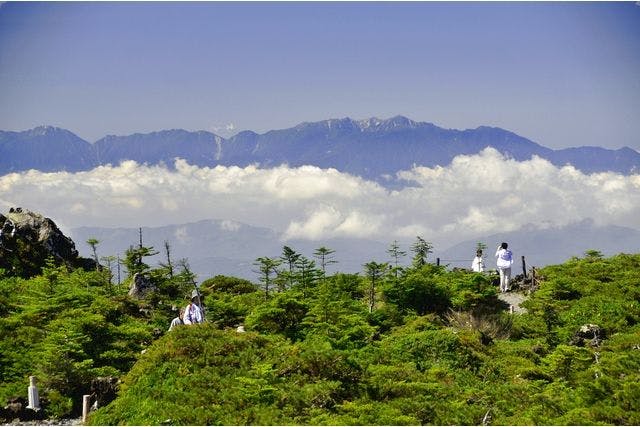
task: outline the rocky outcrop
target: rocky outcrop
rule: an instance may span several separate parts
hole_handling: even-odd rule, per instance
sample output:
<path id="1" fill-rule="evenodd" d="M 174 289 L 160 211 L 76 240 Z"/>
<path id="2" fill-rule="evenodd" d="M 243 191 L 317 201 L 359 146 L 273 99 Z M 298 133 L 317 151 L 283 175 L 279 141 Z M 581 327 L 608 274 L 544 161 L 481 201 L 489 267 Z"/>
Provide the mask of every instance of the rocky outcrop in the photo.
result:
<path id="1" fill-rule="evenodd" d="M 0 420 L 4 422 L 13 423 L 17 421 L 23 422 L 26 421 L 43 420 L 43 411 L 37 411 L 27 407 L 27 400 L 21 396 L 16 398 L 12 398 L 8 400 L 6 406 L 0 409 Z"/>
<path id="2" fill-rule="evenodd" d="M 587 324 L 582 326 L 581 326 L 579 330 L 575 332 L 571 340 L 570 344 L 582 347 L 588 344 L 593 347 L 598 347 L 602 341 L 605 337 L 605 333 L 600 326 L 593 324 Z"/>
<path id="3" fill-rule="evenodd" d="M 128 293 L 129 296 L 140 299 L 144 298 L 146 294 L 153 291 L 157 291 L 157 287 L 152 282 L 149 278 L 142 274 L 137 273 L 134 274 L 132 283 Z"/>
<path id="4" fill-rule="evenodd" d="M 115 400 L 119 386 L 119 379 L 115 377 L 100 377 L 94 378 L 91 382 L 91 394 L 97 408 L 102 408 L 114 400 Z"/>
<path id="5" fill-rule="evenodd" d="M 25 277 L 29 277 L 39 274 L 47 259 L 52 258 L 57 265 L 65 264 L 73 268 L 82 267 L 86 269 L 96 269 L 95 261 L 79 257 L 74 243 L 69 237 L 65 236 L 52 220 L 32 211 L 18 207 L 10 209 L 8 213 L 0 214 L 0 268 L 4 269 L 7 274 Z"/>

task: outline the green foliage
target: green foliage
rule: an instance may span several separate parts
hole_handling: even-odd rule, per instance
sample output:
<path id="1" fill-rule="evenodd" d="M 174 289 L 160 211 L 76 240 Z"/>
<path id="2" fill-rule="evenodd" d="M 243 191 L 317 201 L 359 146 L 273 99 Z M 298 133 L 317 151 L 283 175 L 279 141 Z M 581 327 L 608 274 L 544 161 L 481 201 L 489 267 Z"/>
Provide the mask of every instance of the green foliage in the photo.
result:
<path id="1" fill-rule="evenodd" d="M 376 295 L 378 290 L 377 288 L 389 267 L 388 263 L 379 263 L 372 261 L 364 265 L 365 273 L 367 280 L 367 292 L 366 292 L 369 305 L 369 312 L 372 312 L 376 305 Z"/>
<path id="2" fill-rule="evenodd" d="M 396 305 L 402 312 L 413 311 L 419 315 L 423 315 L 432 312 L 444 313 L 451 305 L 451 299 L 449 288 L 440 280 L 440 276 L 444 274 L 444 268 L 426 264 L 419 268 L 409 270 L 401 280 L 388 282 L 383 291 L 386 301 Z"/>
<path id="3" fill-rule="evenodd" d="M 327 248 L 323 246 L 314 251 L 313 256 L 319 261 L 323 277 L 326 273 L 326 267 L 331 264 L 337 263 L 334 257 L 335 250 Z"/>
<path id="4" fill-rule="evenodd" d="M 144 257 L 152 256 L 159 253 L 152 247 L 147 247 L 140 245 L 139 247 L 135 248 L 132 246 L 127 249 L 125 253 L 125 258 L 123 261 L 123 263 L 130 277 L 137 273 L 142 273 L 149 270 L 150 266 L 143 262 Z"/>
<path id="5" fill-rule="evenodd" d="M 246 324 L 249 329 L 257 330 L 264 333 L 281 333 L 286 337 L 294 341 L 302 337 L 302 321 L 307 313 L 308 309 L 308 305 L 300 301 L 299 295 L 295 294 L 279 294 L 267 303 L 261 306 L 248 316 L 246 320 Z"/>
<path id="6" fill-rule="evenodd" d="M 416 242 L 410 247 L 414 255 L 412 262 L 412 266 L 415 268 L 419 268 L 427 264 L 428 255 L 433 252 L 433 244 L 424 240 L 421 236 L 416 236 Z"/>
<path id="7" fill-rule="evenodd" d="M 406 256 L 406 251 L 402 251 L 397 241 L 393 240 L 395 241 L 388 247 L 387 253 L 391 256 L 393 265 L 393 272 L 397 280 L 400 271 L 402 270 L 399 264 L 402 257 Z"/>
<path id="8" fill-rule="evenodd" d="M 239 295 L 258 291 L 257 287 L 248 280 L 219 275 L 206 280 L 201 283 L 200 287 L 205 295 L 211 293 L 224 293 L 234 295 Z"/>
<path id="9" fill-rule="evenodd" d="M 144 342 L 149 343 L 152 339 L 152 327 L 145 320 L 126 314 L 129 310 L 126 302 L 112 294 L 105 286 L 101 272 L 70 271 L 48 262 L 43 275 L 29 280 L 13 279 L 0 279 L 0 294 L 5 296 L 5 313 L 0 320 L 0 361 L 0 401 L 15 396 L 17 390 L 26 390 L 28 376 L 36 374 L 42 387 L 41 394 L 49 403 L 45 411 L 49 416 L 60 417 L 80 411 L 81 395 L 87 393 L 92 378 L 104 375 L 121 375 L 129 370 L 137 358 Z"/>
<path id="10" fill-rule="evenodd" d="M 157 424 L 170 419 L 172 424 L 299 424 L 328 425 L 393 424 L 478 425 L 486 418 L 494 425 L 551 424 L 637 424 L 639 411 L 640 335 L 637 307 L 640 272 L 640 256 L 622 255 L 609 259 L 590 256 L 539 271 L 545 279 L 526 304 L 528 313 L 511 316 L 496 299 L 496 291 L 485 275 L 461 271 L 448 272 L 443 268 L 427 264 L 385 277 L 379 277 L 381 290 L 375 309 L 369 312 L 371 277 L 337 274 L 304 289 L 296 285 L 266 301 L 257 301 L 246 317 L 249 333 L 221 332 L 210 327 L 184 328 L 174 336 L 163 338 L 129 373 L 119 400 L 95 414 L 93 424 Z M 571 337 L 585 323 L 596 323 L 607 332 L 599 347 L 573 345 Z M 189 401 L 188 410 L 174 402 Z"/>
<path id="11" fill-rule="evenodd" d="M 305 297 L 309 296 L 313 290 L 324 276 L 324 274 L 321 269 L 316 268 L 315 262 L 302 256 L 295 262 L 296 274 L 294 277 L 294 288 L 300 289 Z"/>
<path id="12" fill-rule="evenodd" d="M 27 280 L 14 277 L 0 277 L 0 399 L 24 392 L 28 375 L 38 375 L 48 416 L 78 415 L 81 394 L 85 394 L 92 378 L 107 375 L 124 377 L 117 400 L 91 415 L 92 424 L 251 425 L 479 425 L 485 421 L 493 425 L 640 424 L 640 255 L 619 255 L 608 259 L 594 253 L 539 270 L 540 288 L 528 297 L 525 314 L 509 314 L 496 297 L 496 290 L 486 275 L 426 264 L 385 274 L 386 264 L 371 263 L 361 274 L 336 274 L 324 277 L 320 268 L 291 250 L 287 269 L 269 272 L 270 298 L 247 280 L 217 276 L 202 283 L 208 323 L 183 327 L 163 334 L 175 313 L 170 307 L 185 305 L 193 276 L 169 273 L 165 267 L 146 272 L 159 290 L 142 300 L 131 300 L 122 289 L 108 287 L 103 272 L 70 271 L 49 261 L 40 276 Z M 576 333 L 588 323 L 600 327 L 598 340 L 575 340 Z M 247 333 L 235 332 L 237 324 L 245 324 Z"/>
<path id="13" fill-rule="evenodd" d="M 259 274 L 259 279 L 265 294 L 265 299 L 269 299 L 270 294 L 273 290 L 273 286 L 276 280 L 278 273 L 278 268 L 282 261 L 278 259 L 266 257 L 260 257 L 255 260 L 254 266 L 258 269 L 254 271 Z"/>

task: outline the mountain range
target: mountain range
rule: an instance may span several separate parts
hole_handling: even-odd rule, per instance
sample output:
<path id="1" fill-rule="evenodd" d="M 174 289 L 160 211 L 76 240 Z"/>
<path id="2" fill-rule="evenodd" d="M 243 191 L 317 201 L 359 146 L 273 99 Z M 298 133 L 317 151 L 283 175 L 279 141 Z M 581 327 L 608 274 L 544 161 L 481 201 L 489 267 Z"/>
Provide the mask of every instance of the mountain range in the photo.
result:
<path id="1" fill-rule="evenodd" d="M 206 131 L 167 130 L 123 136 L 110 135 L 91 143 L 64 129 L 48 126 L 43 126 L 22 132 L 0 131 L 0 175 L 34 169 L 50 172 L 57 171 L 81 171 L 108 164 L 116 165 L 127 160 L 154 165 L 163 163 L 170 167 L 178 157 L 198 166 L 234 165 L 243 167 L 252 164 L 268 167 L 286 164 L 292 167 L 314 165 L 323 168 L 334 168 L 340 171 L 379 181 L 416 165 L 432 167 L 436 165 L 447 166 L 456 155 L 478 153 L 489 145 L 507 156 L 522 161 L 536 155 L 558 166 L 569 164 L 586 173 L 609 171 L 627 174 L 640 172 L 640 153 L 628 147 L 613 150 L 596 147 L 579 147 L 557 150 L 552 150 L 514 133 L 500 128 L 482 126 L 475 129 L 459 130 L 442 128 L 430 123 L 413 121 L 401 115 L 385 120 L 376 119 L 356 120 L 347 118 L 305 123 L 287 129 L 273 130 L 260 134 L 250 131 L 243 131 L 229 138 L 224 138 Z"/>
<path id="2" fill-rule="evenodd" d="M 201 281 L 218 274 L 241 277 L 251 280 L 258 280 L 253 261 L 259 257 L 279 257 L 285 244 L 312 260 L 314 250 L 322 246 L 335 250 L 334 256 L 337 263 L 329 266 L 327 270 L 351 273 L 362 272 L 363 264 L 373 260 L 380 262 L 391 262 L 387 251 L 390 243 L 356 238 L 329 239 L 321 242 L 305 240 L 285 240 L 280 232 L 226 220 L 205 220 L 193 223 L 157 227 L 142 227 L 144 245 L 153 247 L 161 253 L 148 260 L 150 265 L 164 261 L 164 242 L 168 241 L 171 246 L 171 258 L 175 261 L 181 258 L 187 258 L 191 268 Z M 619 226 L 598 226 L 589 219 L 563 228 L 543 228 L 531 225 L 516 231 L 492 235 L 463 242 L 449 248 L 435 248 L 429 260 L 434 263 L 437 257 L 441 259 L 441 264 L 456 267 L 469 268 L 479 241 L 489 246 L 485 253 L 487 269 L 495 268 L 494 252 L 497 245 L 504 241 L 509 242 L 517 261 L 514 267 L 514 274 L 521 273 L 521 257 L 525 256 L 526 265 L 540 267 L 552 264 L 559 264 L 574 256 L 581 257 L 587 249 L 599 250 L 605 255 L 640 252 L 640 231 Z M 92 253 L 86 241 L 91 238 L 99 240 L 98 250 L 99 256 L 120 254 L 121 258 L 129 245 L 137 246 L 139 236 L 137 228 L 126 228 L 78 227 L 71 230 L 71 235 L 81 255 L 89 258 Z M 408 254 L 402 261 L 404 266 L 411 263 L 410 245 L 414 242 L 400 242 L 401 249 Z"/>
<path id="3" fill-rule="evenodd" d="M 285 244 L 313 261 L 313 252 L 321 246 L 326 246 L 336 251 L 336 258 L 339 262 L 334 269 L 346 272 L 359 272 L 363 263 L 376 259 L 384 259 L 387 245 L 376 241 L 352 238 L 339 238 L 329 239 L 321 243 L 308 240 L 285 240 L 282 233 L 266 228 L 252 226 L 234 221 L 224 220 L 205 220 L 191 223 L 158 227 L 142 227 L 143 242 L 145 246 L 153 246 L 159 253 L 145 262 L 151 265 L 166 260 L 164 245 L 165 240 L 170 243 L 172 261 L 187 258 L 191 268 L 201 280 L 220 274 L 256 280 L 253 261 L 259 257 L 279 257 Z M 120 254 L 121 259 L 128 246 L 138 246 L 139 230 L 135 228 L 78 227 L 71 230 L 71 235 L 81 253 L 92 253 L 86 241 L 91 238 L 99 240 L 98 251 L 100 256 Z"/>

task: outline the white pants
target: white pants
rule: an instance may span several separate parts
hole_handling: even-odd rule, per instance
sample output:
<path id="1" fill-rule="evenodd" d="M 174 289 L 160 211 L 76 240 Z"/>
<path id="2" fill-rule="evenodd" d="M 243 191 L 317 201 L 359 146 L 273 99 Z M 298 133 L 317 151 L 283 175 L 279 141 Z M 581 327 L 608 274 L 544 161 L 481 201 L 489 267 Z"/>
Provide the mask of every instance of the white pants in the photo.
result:
<path id="1" fill-rule="evenodd" d="M 511 269 L 510 267 L 508 268 L 498 268 L 499 273 L 500 277 L 500 290 L 501 292 L 505 292 L 510 289 L 508 288 L 509 283 L 511 274 Z"/>

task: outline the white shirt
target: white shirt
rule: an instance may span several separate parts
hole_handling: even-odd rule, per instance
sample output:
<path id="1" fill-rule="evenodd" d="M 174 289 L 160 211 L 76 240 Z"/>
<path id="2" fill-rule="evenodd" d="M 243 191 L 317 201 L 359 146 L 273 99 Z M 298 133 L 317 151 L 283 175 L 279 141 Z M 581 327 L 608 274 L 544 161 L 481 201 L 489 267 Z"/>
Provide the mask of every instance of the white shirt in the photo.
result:
<path id="1" fill-rule="evenodd" d="M 170 331 L 176 326 L 185 324 L 184 323 L 180 318 L 181 317 L 177 317 L 173 319 L 170 325 L 169 330 Z"/>
<path id="2" fill-rule="evenodd" d="M 472 270 L 475 272 L 484 272 L 484 262 L 482 258 L 483 257 L 476 256 L 473 261 L 472 264 Z"/>
<path id="3" fill-rule="evenodd" d="M 497 268 L 510 268 L 513 263 L 513 257 L 512 253 L 509 249 L 505 249 L 499 248 L 495 255 L 497 258 Z"/>
<path id="4" fill-rule="evenodd" d="M 186 308 L 183 316 L 183 320 L 184 324 L 194 324 L 203 322 L 202 312 L 199 306 L 194 303 L 190 303 Z"/>

